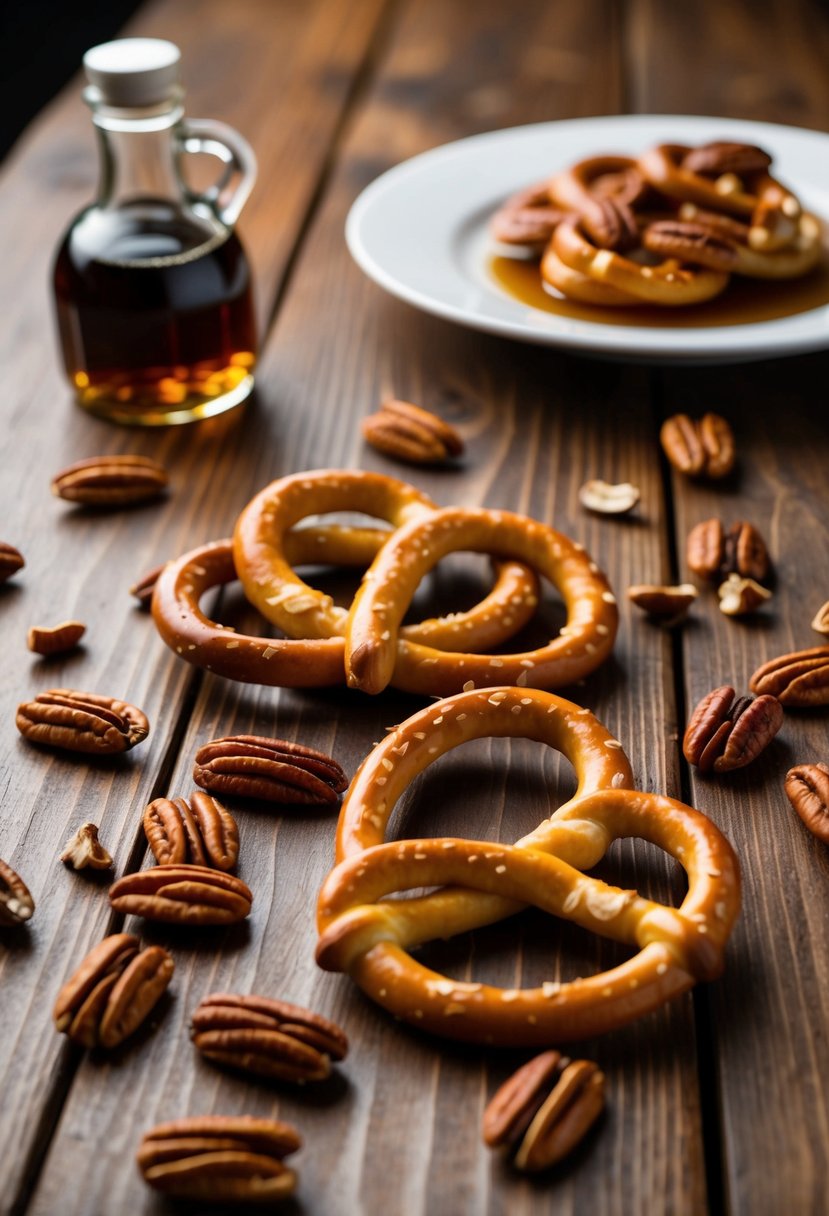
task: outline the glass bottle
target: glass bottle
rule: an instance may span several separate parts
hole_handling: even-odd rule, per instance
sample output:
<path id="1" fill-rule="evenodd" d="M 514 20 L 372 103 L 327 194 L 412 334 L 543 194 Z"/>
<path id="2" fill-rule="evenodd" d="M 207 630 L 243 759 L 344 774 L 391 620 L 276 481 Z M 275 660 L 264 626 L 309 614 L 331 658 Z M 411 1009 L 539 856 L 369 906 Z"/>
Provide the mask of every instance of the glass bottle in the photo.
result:
<path id="1" fill-rule="evenodd" d="M 256 179 L 256 158 L 244 138 L 223 123 L 184 119 L 177 46 L 157 39 L 122 39 L 93 48 L 83 57 L 89 85 L 84 94 L 98 134 L 101 172 L 98 198 L 75 218 L 58 248 L 54 269 L 54 289 L 59 333 L 66 370 L 80 404 L 98 416 L 134 425 L 170 425 L 212 416 L 237 406 L 251 392 L 256 354 L 256 333 L 249 264 L 233 227 Z M 182 166 L 189 152 L 217 157 L 223 167 L 218 181 L 206 192 L 189 188 Z"/>

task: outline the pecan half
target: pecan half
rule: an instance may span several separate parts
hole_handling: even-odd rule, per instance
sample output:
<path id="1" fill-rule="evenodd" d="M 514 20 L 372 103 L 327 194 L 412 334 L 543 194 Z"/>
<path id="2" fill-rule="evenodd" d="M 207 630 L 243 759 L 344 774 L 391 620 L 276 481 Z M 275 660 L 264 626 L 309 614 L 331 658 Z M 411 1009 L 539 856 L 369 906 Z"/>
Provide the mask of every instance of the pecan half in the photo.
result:
<path id="1" fill-rule="evenodd" d="M 675 257 L 683 261 L 727 272 L 733 270 L 738 260 L 737 248 L 732 240 L 702 223 L 677 220 L 666 220 L 649 223 L 642 236 L 642 243 L 645 248 L 664 257 Z"/>
<path id="2" fill-rule="evenodd" d="M 778 656 L 762 665 L 752 675 L 748 686 L 753 692 L 774 694 L 785 708 L 804 708 L 829 705 L 829 644 Z"/>
<path id="3" fill-rule="evenodd" d="M 739 616 L 753 613 L 765 602 L 771 598 L 772 593 L 752 578 L 744 578 L 737 574 L 730 574 L 718 589 L 720 611 L 727 616 Z"/>
<path id="4" fill-rule="evenodd" d="M 301 1147 L 301 1139 L 292 1126 L 273 1120 L 238 1115 L 190 1117 L 158 1125 L 144 1135 L 137 1153 L 137 1164 L 145 1182 L 156 1190 L 173 1197 L 210 1203 L 243 1204 L 265 1204 L 292 1193 L 297 1183 L 297 1175 L 283 1164 L 283 1159 Z"/>
<path id="5" fill-rule="evenodd" d="M 16 726 L 28 741 L 45 746 L 89 754 L 114 754 L 128 751 L 142 741 L 149 732 L 149 724 L 145 715 L 136 707 L 110 697 L 67 689 L 51 689 L 37 695 L 34 701 L 22 703 L 17 709 Z"/>
<path id="6" fill-rule="evenodd" d="M 719 519 L 713 518 L 701 522 L 693 527 L 689 533 L 686 544 L 686 563 L 692 572 L 705 579 L 714 579 L 721 574 L 724 551 L 724 531 L 722 523 Z"/>
<path id="7" fill-rule="evenodd" d="M 685 202 L 680 206 L 678 214 L 681 221 L 702 224 L 716 234 L 738 244 L 746 244 L 749 240 L 749 225 L 731 216 L 698 207 L 695 203 Z"/>
<path id="8" fill-rule="evenodd" d="M 581 225 L 596 245 L 602 248 L 623 251 L 631 248 L 639 243 L 639 229 L 634 215 L 631 209 L 621 198 L 606 194 L 592 194 L 585 203 L 580 215 Z"/>
<path id="9" fill-rule="evenodd" d="M 669 461 L 678 471 L 690 476 L 701 476 L 716 480 L 725 476 L 734 468 L 736 453 L 733 431 L 725 419 L 715 413 L 707 413 L 698 421 L 684 414 L 675 415 L 665 421 L 660 429 L 660 442 Z"/>
<path id="10" fill-rule="evenodd" d="M 159 496 L 167 487 L 170 478 L 164 468 L 151 458 L 135 455 L 114 455 L 88 458 L 68 467 L 54 477 L 51 484 L 53 494 L 70 502 L 95 507 L 112 507 L 133 505 Z"/>
<path id="11" fill-rule="evenodd" d="M 697 589 L 689 583 L 671 586 L 643 585 L 633 585 L 628 589 L 627 596 L 639 608 L 662 623 L 668 625 L 676 624 L 686 616 L 689 609 L 697 597 Z"/>
<path id="12" fill-rule="evenodd" d="M 142 609 L 149 610 L 156 581 L 167 563 L 162 563 L 149 571 L 129 588 L 129 593 L 135 597 Z"/>
<path id="13" fill-rule="evenodd" d="M 586 1060 L 571 1061 L 556 1051 L 547 1051 L 518 1070 L 493 1097 L 484 1114 L 483 1135 L 485 1143 L 492 1148 L 504 1145 L 516 1147 L 514 1162 L 517 1169 L 534 1172 L 548 1168 L 563 1159 L 579 1144 L 604 1108 L 604 1076 L 596 1064 Z"/>
<path id="14" fill-rule="evenodd" d="M 89 822 L 82 825 L 74 837 L 68 841 L 59 859 L 77 871 L 84 868 L 90 868 L 98 870 L 109 869 L 113 864 L 113 859 L 100 843 L 98 836 L 98 827 L 93 823 Z"/>
<path id="15" fill-rule="evenodd" d="M 764 171 L 771 165 L 772 159 L 770 155 L 758 147 L 737 142 L 723 141 L 714 141 L 686 153 L 681 162 L 681 167 L 687 171 L 706 176 L 716 177 L 728 173 L 740 175 L 750 174 Z"/>
<path id="16" fill-rule="evenodd" d="M 735 574 L 760 582 L 768 577 L 770 569 L 768 552 L 762 536 L 755 526 L 745 521 L 738 521 L 726 532 L 720 519 L 712 518 L 701 522 L 690 530 L 686 544 L 686 560 L 689 567 L 698 576 L 712 580 Z"/>
<path id="17" fill-rule="evenodd" d="M 189 801 L 183 798 L 158 798 L 149 804 L 144 813 L 143 824 L 149 845 L 158 863 L 163 864 L 191 863 L 224 871 L 232 870 L 238 860 L 239 846 L 239 833 L 235 820 L 228 810 L 208 794 L 196 790 L 191 795 Z"/>
<path id="18" fill-rule="evenodd" d="M 53 627 L 31 627 L 28 632 L 27 639 L 27 645 L 30 650 L 42 656 L 49 656 L 70 650 L 77 646 L 86 631 L 86 627 L 82 622 L 70 620 Z"/>
<path id="19" fill-rule="evenodd" d="M 25 566 L 25 561 L 19 550 L 13 546 L 5 542 L 0 542 L 0 583 L 4 582 Z"/>
<path id="20" fill-rule="evenodd" d="M 348 1040 L 340 1028 L 322 1016 L 288 1003 L 257 996 L 243 996 L 232 994 L 212 994 L 205 998 L 195 1011 L 192 1021 L 192 1039 L 197 1049 L 211 1061 L 260 1076 L 299 1082 L 323 1080 L 330 1074 L 330 1063 L 344 1058 L 348 1049 Z"/>
<path id="21" fill-rule="evenodd" d="M 560 222 L 565 218 L 566 213 L 551 204 L 546 184 L 540 183 L 517 193 L 507 200 L 491 219 L 490 230 L 493 239 L 502 243 L 526 246 L 543 250 Z"/>
<path id="22" fill-rule="evenodd" d="M 312 805 L 337 803 L 339 794 L 347 788 L 348 780 L 340 766 L 333 759 L 314 749 L 298 744 L 264 737 L 241 735 L 215 740 L 201 747 L 196 754 L 193 775 L 196 784 L 212 792 L 281 803 L 298 803 Z"/>
<path id="23" fill-rule="evenodd" d="M 123 876 L 109 890 L 110 905 L 118 912 L 141 916 L 146 919 L 197 926 L 208 925 L 224 925 L 240 921 L 249 915 L 253 898 L 250 889 L 237 877 L 203 866 L 180 864 L 156 866 L 150 869 Z"/>
<path id="24" fill-rule="evenodd" d="M 822 634 L 829 635 L 829 600 L 827 600 L 820 608 L 811 622 L 811 628 L 815 631 Z"/>
<path id="25" fill-rule="evenodd" d="M 34 901 L 24 881 L 16 871 L 4 861 L 0 859 L 0 926 L 17 926 L 31 919 L 35 909 Z"/>
<path id="26" fill-rule="evenodd" d="M 824 843 L 829 845 L 829 765 L 817 763 L 796 766 L 789 770 L 785 779 L 785 792 L 792 806 L 809 830 Z"/>
<path id="27" fill-rule="evenodd" d="M 634 508 L 640 499 L 640 490 L 630 483 L 608 483 L 600 479 L 586 481 L 579 489 L 579 501 L 588 509 L 603 514 L 625 514 Z"/>
<path id="28" fill-rule="evenodd" d="M 702 774 L 727 772 L 746 766 L 760 754 L 777 733 L 783 721 L 783 708 L 775 696 L 743 697 L 735 700 L 735 690 L 729 686 L 721 686 L 708 694 L 698 703 L 691 716 L 683 740 L 683 753 L 687 761 L 697 767 Z"/>
<path id="29" fill-rule="evenodd" d="M 167 951 L 156 945 L 140 950 L 139 938 L 123 933 L 107 937 L 92 950 L 61 989 L 55 1004 L 53 1015 L 57 1030 L 82 1046 L 90 1048 L 98 1046 L 111 1049 L 125 1040 L 143 1023 L 169 984 L 174 970 L 174 963 Z"/>
<path id="30" fill-rule="evenodd" d="M 385 402 L 378 412 L 365 418 L 362 424 L 362 433 L 368 443 L 388 456 L 408 462 L 422 464 L 439 463 L 462 454 L 464 447 L 462 439 L 452 427 L 434 414 L 410 403 L 392 399 Z"/>

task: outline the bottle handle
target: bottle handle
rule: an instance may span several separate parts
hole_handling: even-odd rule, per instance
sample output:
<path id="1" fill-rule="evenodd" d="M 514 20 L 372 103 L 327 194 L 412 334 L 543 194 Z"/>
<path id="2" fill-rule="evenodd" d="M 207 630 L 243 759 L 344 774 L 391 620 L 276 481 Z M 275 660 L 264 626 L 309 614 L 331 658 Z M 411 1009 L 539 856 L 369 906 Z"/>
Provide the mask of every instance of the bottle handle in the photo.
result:
<path id="1" fill-rule="evenodd" d="M 180 146 L 185 153 L 199 153 L 213 156 L 220 160 L 224 167 L 217 181 L 205 191 L 191 192 L 194 199 L 208 202 L 225 225 L 233 228 L 252 190 L 257 174 L 257 160 L 252 148 L 242 136 L 227 124 L 212 120 L 184 119 L 179 126 Z"/>

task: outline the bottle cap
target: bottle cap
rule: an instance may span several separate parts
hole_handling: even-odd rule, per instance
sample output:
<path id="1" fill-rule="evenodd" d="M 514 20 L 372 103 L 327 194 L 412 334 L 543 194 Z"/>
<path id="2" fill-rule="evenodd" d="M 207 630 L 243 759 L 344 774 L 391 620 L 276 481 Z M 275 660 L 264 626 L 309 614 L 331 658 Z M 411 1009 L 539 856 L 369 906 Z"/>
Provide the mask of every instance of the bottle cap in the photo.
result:
<path id="1" fill-rule="evenodd" d="M 166 101 L 174 92 L 179 83 L 180 50 L 173 43 L 165 40 L 145 38 L 124 38 L 101 44 L 88 50 L 84 56 L 83 63 L 90 84 L 99 90 L 101 102 L 115 107 L 150 106 Z"/>

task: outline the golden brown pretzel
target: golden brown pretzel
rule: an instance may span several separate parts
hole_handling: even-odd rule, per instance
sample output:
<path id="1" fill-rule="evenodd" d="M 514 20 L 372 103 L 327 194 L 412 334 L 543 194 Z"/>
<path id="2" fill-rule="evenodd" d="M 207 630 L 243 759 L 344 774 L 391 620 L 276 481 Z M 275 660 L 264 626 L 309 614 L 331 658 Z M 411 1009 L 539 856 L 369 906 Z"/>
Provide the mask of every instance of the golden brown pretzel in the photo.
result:
<path id="1" fill-rule="evenodd" d="M 230 539 L 203 545 L 167 565 L 158 576 L 151 605 L 156 626 L 164 642 L 184 660 L 235 681 L 282 687 L 324 687 L 344 683 L 344 640 L 340 637 L 305 640 L 263 638 L 238 633 L 210 620 L 198 606 L 204 593 L 237 579 Z M 501 644 L 521 628 L 533 614 L 539 596 L 538 579 L 528 567 L 515 562 L 495 563 L 496 582 L 491 592 L 472 610 L 426 621 L 401 629 L 403 638 L 416 638 L 442 649 L 479 648 Z M 294 529 L 285 536 L 285 556 L 292 566 L 314 563 L 366 567 L 372 560 L 388 534 L 376 528 L 350 528 L 334 526 Z"/>
<path id="2" fill-rule="evenodd" d="M 621 249 L 637 244 L 638 234 L 633 208 L 644 196 L 648 188 L 635 160 L 627 157 L 606 155 L 585 159 L 556 175 L 548 184 L 549 197 L 560 206 L 578 214 L 582 224 L 590 236 L 600 247 Z"/>
<path id="3" fill-rule="evenodd" d="M 675 258 L 667 258 L 657 265 L 642 265 L 610 249 L 598 248 L 587 236 L 579 223 L 567 221 L 557 228 L 551 244 L 560 260 L 577 272 L 627 294 L 635 296 L 639 301 L 666 306 L 680 306 L 699 303 L 714 297 L 724 289 L 730 279 L 727 272 L 687 265 Z"/>
<path id="4" fill-rule="evenodd" d="M 504 1045 L 539 1045 L 583 1038 L 621 1026 L 691 987 L 698 979 L 711 980 L 721 972 L 724 946 L 739 908 L 739 871 L 731 846 L 702 814 L 669 798 L 629 789 L 630 770 L 621 748 L 588 711 L 544 692 L 506 688 L 462 694 L 430 706 L 402 724 L 374 749 L 357 774 L 341 811 L 336 866 L 322 888 L 318 908 L 318 963 L 326 969 L 346 971 L 365 992 L 395 1016 L 447 1037 Z M 575 764 L 580 785 L 574 798 L 515 846 L 446 838 L 381 844 L 394 804 L 411 781 L 437 757 L 468 739 L 504 735 L 530 737 L 562 750 Z M 485 924 L 516 911 L 527 901 L 611 938 L 641 947 L 637 956 L 594 977 L 528 990 L 508 990 L 451 980 L 419 964 L 407 952 L 412 946 Z M 671 853 L 688 872 L 689 890 L 679 909 L 668 908 L 585 876 L 582 871 L 596 865 L 614 839 L 638 835 Z M 460 886 L 401 901 L 382 899 L 393 892 L 449 882 Z"/>
<path id="5" fill-rule="evenodd" d="M 446 508 L 415 519 L 398 529 L 381 550 L 366 575 L 348 614 L 345 661 L 348 684 L 370 693 L 382 691 L 393 678 L 396 687 L 447 694 L 467 686 L 484 687 L 507 683 L 548 688 L 566 685 L 594 670 L 611 652 L 618 623 L 617 603 L 604 576 L 582 547 L 544 524 L 510 512 L 481 509 Z M 415 645 L 408 647 L 404 686 L 401 682 L 401 663 L 397 641 L 400 623 L 422 577 L 444 556 L 455 549 L 485 552 L 524 561 L 560 589 L 569 617 L 560 635 L 534 651 L 502 655 L 450 654 Z"/>

